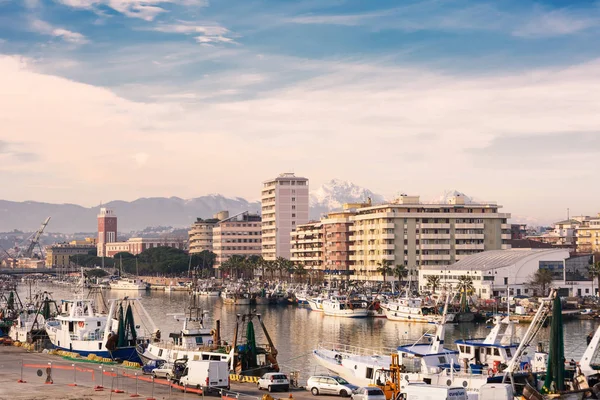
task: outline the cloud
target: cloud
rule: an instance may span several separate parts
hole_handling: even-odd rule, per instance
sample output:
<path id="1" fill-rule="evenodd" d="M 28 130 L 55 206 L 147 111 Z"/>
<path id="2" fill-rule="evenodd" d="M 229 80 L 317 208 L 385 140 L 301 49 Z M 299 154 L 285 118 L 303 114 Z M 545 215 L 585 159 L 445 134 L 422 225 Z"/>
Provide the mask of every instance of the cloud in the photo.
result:
<path id="1" fill-rule="evenodd" d="M 79 45 L 84 44 L 89 42 L 85 36 L 79 33 L 71 31 L 61 28 L 57 28 L 46 22 L 38 19 L 34 19 L 30 25 L 33 30 L 41 34 L 47 35 L 59 38 L 66 42 Z"/>
<path id="2" fill-rule="evenodd" d="M 152 195 L 191 197 L 210 191 L 228 195 L 257 196 L 262 179 L 291 168 L 311 178 L 311 186 L 337 175 L 368 183 L 372 191 L 388 193 L 399 187 L 425 198 L 435 195 L 441 187 L 454 186 L 477 197 L 498 201 L 515 214 L 545 217 L 567 200 L 551 194 L 561 184 L 580 185 L 589 180 L 597 169 L 597 155 L 589 157 L 577 151 L 564 152 L 564 161 L 544 164 L 522 162 L 523 168 L 507 168 L 506 152 L 513 146 L 526 147 L 538 155 L 536 146 L 553 134 L 561 138 L 549 152 L 559 146 L 594 137 L 600 125 L 600 60 L 559 69 L 548 68 L 520 73 L 501 73 L 478 76 L 451 75 L 422 67 L 400 67 L 369 61 L 319 63 L 320 75 L 309 79 L 288 81 L 248 98 L 237 97 L 208 101 L 202 100 L 223 89 L 222 85 L 194 88 L 176 95 L 135 102 L 106 89 L 32 71 L 32 66 L 14 57 L 0 57 L 0 122 L 0 140 L 8 141 L 15 131 L 25 146 L 42 152 L 44 162 L 31 162 L 27 168 L 52 175 L 51 181 L 79 189 L 71 191 L 44 192 L 45 200 L 92 203 L 100 196 L 131 198 Z M 265 60 L 276 69 L 289 70 L 302 63 L 301 59 L 277 60 L 267 54 Z M 592 200 L 600 196 L 599 189 L 592 186 L 586 198 L 579 199 L 580 209 L 597 207 Z M 249 72 L 241 68 L 218 77 L 223 82 Z M 264 80 L 261 73 L 241 79 L 241 83 Z M 553 179 L 539 179 L 531 186 L 532 173 L 542 173 Z M 198 169 L 198 159 L 205 165 L 218 166 L 218 175 L 211 169 Z M 10 189 L 15 197 L 20 187 L 33 182 L 24 180 Z M 490 154 L 482 158 L 476 151 Z"/>
<path id="3" fill-rule="evenodd" d="M 533 38 L 559 36 L 572 34 L 600 25 L 600 17 L 595 17 L 588 14 L 580 15 L 564 10 L 555 10 L 551 11 L 538 13 L 513 31 L 513 35 L 521 37 Z"/>
<path id="4" fill-rule="evenodd" d="M 231 36 L 231 32 L 226 28 L 217 24 L 207 25 L 199 25 L 189 22 L 180 21 L 178 24 L 159 24 L 151 30 L 166 33 L 195 34 L 202 34 L 199 36 L 195 36 L 195 39 L 199 44 L 210 45 L 222 43 L 233 44 L 238 44 L 234 39 L 227 36 Z"/>
<path id="5" fill-rule="evenodd" d="M 134 18 L 139 18 L 148 21 L 152 21 L 160 14 L 167 11 L 161 6 L 168 4 L 179 4 L 185 6 L 204 6 L 207 4 L 205 0 L 56 0 L 63 4 L 71 7 L 83 9 L 90 9 L 100 13 L 98 6 L 108 7 L 126 16 Z"/>
<path id="6" fill-rule="evenodd" d="M 0 140 L 0 170 L 4 170 L 13 162 L 26 163 L 34 161 L 38 159 L 38 155 L 32 152 L 28 151 L 20 151 L 23 147 L 21 143 L 15 142 L 11 142 Z"/>
<path id="7" fill-rule="evenodd" d="M 411 32 L 422 31 L 485 31 L 506 33 L 516 37 L 531 38 L 560 36 L 574 34 L 590 28 L 600 26 L 600 14 L 598 8 L 576 10 L 566 9 L 547 10 L 535 5 L 532 9 L 523 8 L 516 10 L 511 10 L 484 3 L 475 5 L 457 6 L 441 5 L 436 1 L 425 1 L 388 9 L 351 14 L 307 14 L 284 18 L 283 21 L 288 23 L 351 26 L 364 26 L 376 30 L 386 29 Z"/>

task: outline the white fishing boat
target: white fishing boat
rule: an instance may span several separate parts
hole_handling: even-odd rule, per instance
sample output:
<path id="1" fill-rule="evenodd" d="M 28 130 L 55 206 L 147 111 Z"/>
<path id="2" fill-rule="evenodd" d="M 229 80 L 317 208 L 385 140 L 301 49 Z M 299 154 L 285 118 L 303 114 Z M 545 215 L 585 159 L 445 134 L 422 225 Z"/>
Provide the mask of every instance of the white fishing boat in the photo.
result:
<path id="1" fill-rule="evenodd" d="M 147 331 L 156 331 L 152 320 L 138 299 L 127 298 L 109 300 L 109 314 L 104 314 L 96 312 L 94 301 L 90 299 L 63 300 L 61 306 L 61 314 L 46 322 L 46 330 L 52 345 L 56 348 L 77 353 L 85 357 L 91 353 L 99 356 L 116 360 L 122 360 L 139 361 L 136 351 L 136 344 L 148 342 Z M 143 318 L 151 325 L 150 329 L 145 330 L 140 320 Z"/>
<path id="2" fill-rule="evenodd" d="M 220 293 L 223 300 L 224 304 L 237 305 L 251 305 L 251 298 L 248 292 L 233 291 L 226 290 Z"/>
<path id="3" fill-rule="evenodd" d="M 148 284 L 142 280 L 137 278 L 123 278 L 110 282 L 110 289 L 113 290 L 141 291 L 145 291 L 149 288 Z"/>
<path id="4" fill-rule="evenodd" d="M 325 315 L 348 318 L 364 318 L 368 316 L 368 304 L 364 301 L 353 301 L 344 296 L 334 296 L 328 299 L 327 299 L 322 302 L 322 308 Z"/>
<path id="5" fill-rule="evenodd" d="M 45 325 L 46 321 L 43 315 L 35 311 L 30 310 L 28 311 L 22 311 L 9 329 L 8 336 L 14 341 L 27 342 L 31 342 L 36 334 L 42 334 L 45 330 Z"/>
<path id="6" fill-rule="evenodd" d="M 394 321 L 399 321 L 419 323 L 438 323 L 442 318 L 441 314 L 436 313 L 436 307 L 433 305 L 425 305 L 420 297 L 404 297 L 381 304 L 387 319 Z M 447 323 L 454 321 L 454 314 L 448 313 L 445 319 Z"/>
<path id="7" fill-rule="evenodd" d="M 326 299 L 321 296 L 307 299 L 308 304 L 310 308 L 312 311 L 323 312 L 323 301 Z"/>

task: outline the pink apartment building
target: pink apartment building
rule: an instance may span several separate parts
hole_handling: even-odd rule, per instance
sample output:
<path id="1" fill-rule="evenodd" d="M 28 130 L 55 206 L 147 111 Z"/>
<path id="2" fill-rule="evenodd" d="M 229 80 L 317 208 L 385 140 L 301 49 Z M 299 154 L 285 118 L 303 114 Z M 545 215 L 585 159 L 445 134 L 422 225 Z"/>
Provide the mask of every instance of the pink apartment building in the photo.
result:
<path id="1" fill-rule="evenodd" d="M 215 268 L 217 268 L 224 262 L 232 256 L 237 255 L 246 257 L 255 255 L 260 256 L 262 251 L 261 240 L 261 216 L 257 214 L 252 214 L 247 211 L 219 221 L 212 230 L 212 236 L 213 250 L 216 255 L 216 259 Z"/>

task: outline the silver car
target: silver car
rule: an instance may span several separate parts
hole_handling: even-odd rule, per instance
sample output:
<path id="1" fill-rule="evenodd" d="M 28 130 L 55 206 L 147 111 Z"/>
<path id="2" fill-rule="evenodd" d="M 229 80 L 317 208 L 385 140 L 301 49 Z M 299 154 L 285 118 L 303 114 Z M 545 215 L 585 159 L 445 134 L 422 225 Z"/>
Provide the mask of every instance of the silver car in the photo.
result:
<path id="1" fill-rule="evenodd" d="M 338 376 L 322 375 L 317 376 L 313 376 L 308 379 L 306 389 L 310 391 L 315 396 L 322 394 L 338 395 L 344 397 L 350 397 L 354 390 L 358 389 L 357 385 L 353 385 L 344 379 Z"/>
<path id="2" fill-rule="evenodd" d="M 384 393 L 380 388 L 376 387 L 362 387 L 355 390 L 352 395 L 352 400 L 386 400 L 386 397 Z"/>

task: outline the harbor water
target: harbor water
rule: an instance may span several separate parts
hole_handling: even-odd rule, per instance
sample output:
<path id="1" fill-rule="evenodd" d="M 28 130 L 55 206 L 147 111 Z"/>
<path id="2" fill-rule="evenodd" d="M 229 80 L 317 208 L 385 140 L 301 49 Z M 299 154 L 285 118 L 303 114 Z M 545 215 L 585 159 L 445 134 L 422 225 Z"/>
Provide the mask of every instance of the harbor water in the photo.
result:
<path id="1" fill-rule="evenodd" d="M 326 371 L 313 360 L 311 353 L 320 343 L 338 343 L 365 348 L 392 348 L 435 330 L 433 325 L 390 321 L 384 318 L 351 319 L 326 316 L 318 312 L 312 312 L 309 308 L 292 305 L 284 306 L 241 306 L 225 305 L 219 297 L 201 297 L 201 305 L 208 313 L 212 327 L 217 319 L 221 321 L 221 335 L 224 340 L 231 342 L 235 330 L 236 316 L 254 310 L 260 314 L 279 353 L 278 360 L 283 372 L 299 371 L 302 380 L 313 374 Z M 104 290 L 104 298 L 109 299 L 127 296 L 141 298 L 144 306 L 161 332 L 163 339 L 168 339 L 169 333 L 180 331 L 182 324 L 173 314 L 185 313 L 188 297 L 187 292 L 168 292 L 158 291 L 134 292 Z M 598 327 L 600 320 L 573 320 L 564 323 L 565 357 L 579 361 L 586 347 L 586 336 Z M 454 340 L 485 337 L 491 328 L 490 324 L 460 323 L 447 325 L 445 339 L 446 347 L 454 348 Z M 70 299 L 74 296 L 72 287 L 40 284 L 31 289 L 49 291 L 55 300 Z M 539 332 L 536 342 L 540 342 L 547 346 L 548 342 L 548 327 Z M 529 325 L 525 324 L 517 324 L 516 337 L 522 337 Z M 28 296 L 29 287 L 22 285 L 18 289 L 22 302 Z M 258 343 L 267 343 L 261 330 L 256 326 Z"/>

